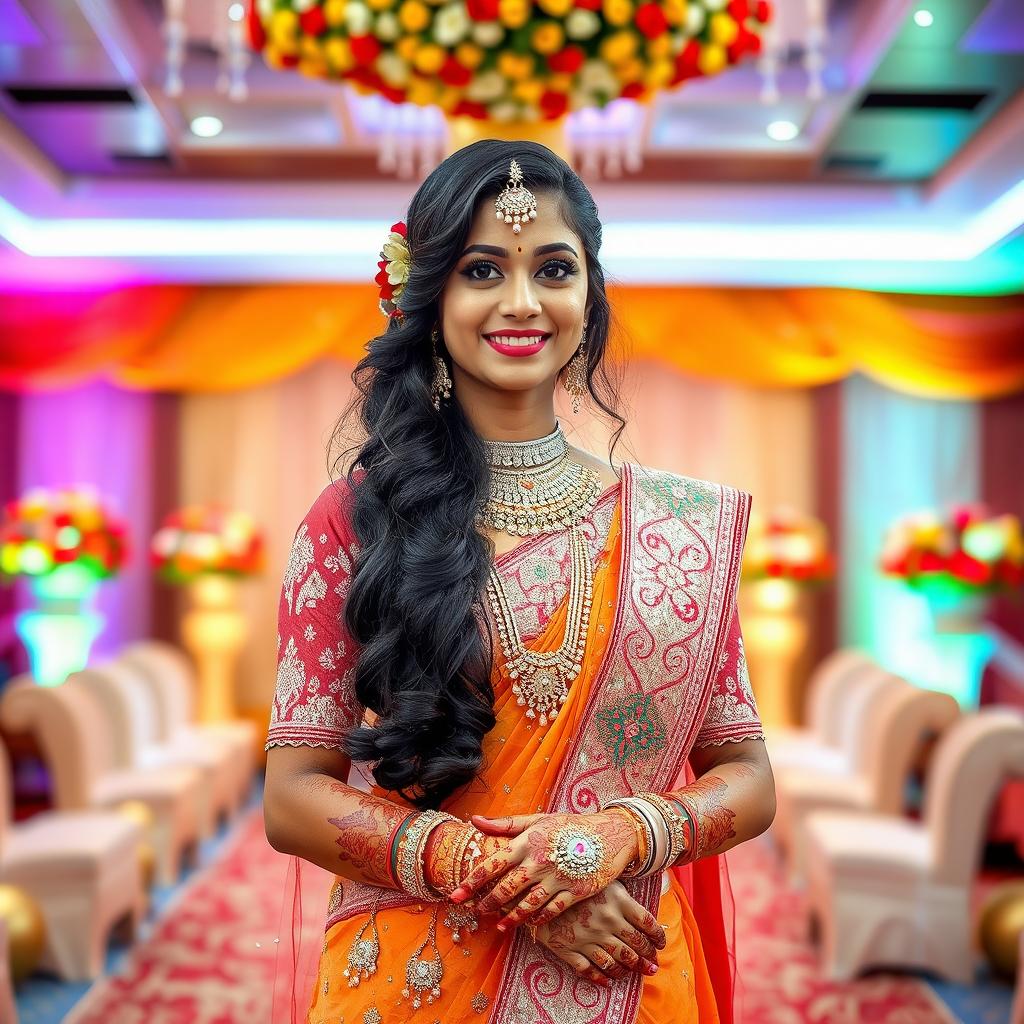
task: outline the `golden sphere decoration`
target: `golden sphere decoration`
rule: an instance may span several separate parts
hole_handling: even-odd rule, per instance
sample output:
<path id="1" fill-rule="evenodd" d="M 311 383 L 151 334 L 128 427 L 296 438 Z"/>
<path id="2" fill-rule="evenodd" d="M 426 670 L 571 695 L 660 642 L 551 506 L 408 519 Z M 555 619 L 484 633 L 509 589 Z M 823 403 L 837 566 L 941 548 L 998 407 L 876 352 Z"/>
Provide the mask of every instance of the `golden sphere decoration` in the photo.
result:
<path id="1" fill-rule="evenodd" d="M 1005 883 L 995 888 L 986 900 L 979 917 L 979 934 L 980 944 L 993 971 L 1005 978 L 1012 980 L 1018 972 L 1020 937 L 1024 929 L 1024 881 Z"/>
<path id="2" fill-rule="evenodd" d="M 37 968 L 45 948 L 46 928 L 42 914 L 34 900 L 25 892 L 15 886 L 0 884 L 0 915 L 7 927 L 11 978 L 14 984 L 18 984 Z"/>

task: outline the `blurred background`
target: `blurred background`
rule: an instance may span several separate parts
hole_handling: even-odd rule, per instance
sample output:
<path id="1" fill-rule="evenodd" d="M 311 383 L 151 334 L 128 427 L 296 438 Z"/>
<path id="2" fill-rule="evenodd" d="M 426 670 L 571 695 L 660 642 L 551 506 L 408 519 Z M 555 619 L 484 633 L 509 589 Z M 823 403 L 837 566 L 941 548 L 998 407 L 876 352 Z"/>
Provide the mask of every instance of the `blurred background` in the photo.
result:
<path id="1" fill-rule="evenodd" d="M 1024 5 L 1014 0 L 260 0 L 0 0 L 0 890 L 0 1021 L 268 1021 L 284 859 L 265 844 L 259 800 L 264 737 L 275 680 L 276 602 L 294 529 L 328 480 L 326 445 L 366 343 L 383 329 L 378 252 L 422 178 L 450 152 L 481 137 L 537 138 L 571 162 L 598 200 L 628 427 L 614 457 L 728 483 L 754 494 L 740 602 L 747 661 L 776 771 L 779 813 L 769 834 L 731 853 L 744 1021 L 1023 1022 L 1024 856 Z M 571 442 L 605 455 L 610 427 L 587 403 L 574 417 L 559 390 L 558 413 Z"/>

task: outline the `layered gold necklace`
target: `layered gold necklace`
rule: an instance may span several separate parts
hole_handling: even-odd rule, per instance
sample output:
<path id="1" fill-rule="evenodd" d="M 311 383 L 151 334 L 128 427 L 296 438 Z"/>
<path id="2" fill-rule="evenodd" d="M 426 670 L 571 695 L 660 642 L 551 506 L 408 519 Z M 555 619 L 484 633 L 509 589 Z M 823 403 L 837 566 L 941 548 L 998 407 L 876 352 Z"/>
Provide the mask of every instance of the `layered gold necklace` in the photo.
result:
<path id="1" fill-rule="evenodd" d="M 559 423 L 553 433 L 531 441 L 485 441 L 492 477 L 491 496 L 478 516 L 478 523 L 519 536 L 544 534 L 568 528 L 571 570 L 565 631 L 561 646 L 552 652 L 535 652 L 525 648 L 498 570 L 492 564 L 487 585 L 488 598 L 497 624 L 499 639 L 518 705 L 527 707 L 526 716 L 545 727 L 566 701 L 570 684 L 579 675 L 587 636 L 592 598 L 593 568 L 587 540 L 579 526 L 596 504 L 600 491 L 600 476 L 592 469 L 569 460 L 568 446 Z"/>

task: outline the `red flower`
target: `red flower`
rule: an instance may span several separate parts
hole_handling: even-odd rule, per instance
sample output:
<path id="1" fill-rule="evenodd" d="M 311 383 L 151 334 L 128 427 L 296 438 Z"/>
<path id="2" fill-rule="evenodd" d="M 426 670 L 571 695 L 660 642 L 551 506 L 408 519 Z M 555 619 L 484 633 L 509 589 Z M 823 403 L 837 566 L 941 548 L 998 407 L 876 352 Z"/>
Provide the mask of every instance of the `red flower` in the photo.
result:
<path id="1" fill-rule="evenodd" d="M 314 6 L 299 16 L 299 23 L 303 32 L 310 36 L 318 36 L 327 30 L 327 24 L 323 9 L 319 6 Z"/>
<path id="2" fill-rule="evenodd" d="M 256 1 L 252 0 L 248 8 L 247 15 L 247 25 L 249 41 L 251 47 L 254 51 L 258 51 L 262 50 L 266 42 L 266 33 L 256 9 Z"/>
<path id="3" fill-rule="evenodd" d="M 467 0 L 467 11 L 471 19 L 478 21 L 489 21 L 498 19 L 499 7 L 498 0 Z"/>
<path id="4" fill-rule="evenodd" d="M 299 62 L 299 56 L 295 54 L 284 54 L 279 57 L 283 66 L 290 68 L 297 67 Z"/>
<path id="5" fill-rule="evenodd" d="M 640 98 L 645 92 L 645 87 L 642 82 L 632 82 L 625 85 L 622 89 L 620 95 L 624 98 Z"/>
<path id="6" fill-rule="evenodd" d="M 770 19 L 772 14 L 772 8 L 768 0 L 758 0 L 754 9 L 754 16 L 756 20 L 765 25 Z"/>
<path id="7" fill-rule="evenodd" d="M 946 561 L 942 556 L 935 552 L 931 551 L 925 551 L 920 554 L 917 567 L 917 572 L 938 572 L 943 571 L 946 567 Z"/>
<path id="8" fill-rule="evenodd" d="M 991 568 L 986 564 L 975 559 L 961 551 L 957 551 L 950 557 L 948 567 L 951 574 L 972 584 L 981 585 L 988 583 L 992 575 Z"/>
<path id="9" fill-rule="evenodd" d="M 572 74 L 579 70 L 586 58 L 585 52 L 581 47 L 570 44 L 557 53 L 548 56 L 548 67 L 554 73 L 565 73 Z"/>
<path id="10" fill-rule="evenodd" d="M 438 73 L 439 77 L 445 84 L 453 86 L 464 86 L 471 80 L 473 71 L 461 64 L 454 56 L 449 54 Z"/>
<path id="11" fill-rule="evenodd" d="M 369 67 L 381 52 L 381 43 L 372 35 L 367 34 L 360 36 L 350 36 L 349 41 L 353 56 L 358 64 Z"/>
<path id="12" fill-rule="evenodd" d="M 602 0 L 575 0 L 575 7 L 588 10 L 599 11 L 602 9 Z"/>
<path id="13" fill-rule="evenodd" d="M 726 10 L 735 20 L 741 24 L 749 15 L 749 5 L 747 0 L 730 0 L 727 6 Z"/>
<path id="14" fill-rule="evenodd" d="M 460 99 L 454 107 L 452 112 L 454 116 L 468 116 L 483 120 L 487 118 L 487 109 L 483 104 L 465 99 Z"/>
<path id="15" fill-rule="evenodd" d="M 403 238 L 407 238 L 407 228 L 404 222 L 399 221 L 392 225 L 389 230 L 396 233 L 400 234 Z"/>
<path id="16" fill-rule="evenodd" d="M 700 43 L 693 38 L 675 58 L 675 73 L 671 84 L 675 84 L 688 78 L 699 76 L 698 60 L 700 53 Z"/>
<path id="17" fill-rule="evenodd" d="M 668 29 L 668 22 L 662 9 L 656 2 L 647 2 L 640 5 L 635 11 L 635 25 L 648 39 L 653 39 L 663 34 Z"/>
<path id="18" fill-rule="evenodd" d="M 568 110 L 568 96 L 564 93 L 545 89 L 540 98 L 539 105 L 545 119 L 552 120 L 563 115 Z"/>

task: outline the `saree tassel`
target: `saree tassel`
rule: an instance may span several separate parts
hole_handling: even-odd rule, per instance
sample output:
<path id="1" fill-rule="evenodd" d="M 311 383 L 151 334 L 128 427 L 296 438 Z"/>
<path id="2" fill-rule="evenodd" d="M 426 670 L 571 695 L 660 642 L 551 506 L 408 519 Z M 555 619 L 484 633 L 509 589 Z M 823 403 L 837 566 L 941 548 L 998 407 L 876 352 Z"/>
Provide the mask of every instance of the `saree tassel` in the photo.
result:
<path id="1" fill-rule="evenodd" d="M 349 987 L 358 987 L 361 981 L 367 979 L 376 972 L 380 951 L 379 936 L 376 923 L 377 909 L 375 905 L 368 921 L 360 927 L 347 954 L 347 964 L 342 975 L 347 978 Z M 371 937 L 365 939 L 361 937 L 368 926 L 372 928 Z"/>
<path id="2" fill-rule="evenodd" d="M 402 998 L 407 999 L 415 992 L 412 1002 L 413 1009 L 419 1009 L 422 1004 L 421 997 L 422 993 L 428 993 L 426 1000 L 428 1004 L 441 996 L 440 984 L 445 970 L 436 943 L 436 924 L 439 908 L 435 906 L 427 935 L 419 947 L 408 960 L 406 968 L 406 985 L 402 990 Z M 419 957 L 428 943 L 434 947 L 433 958 L 428 959 Z"/>

